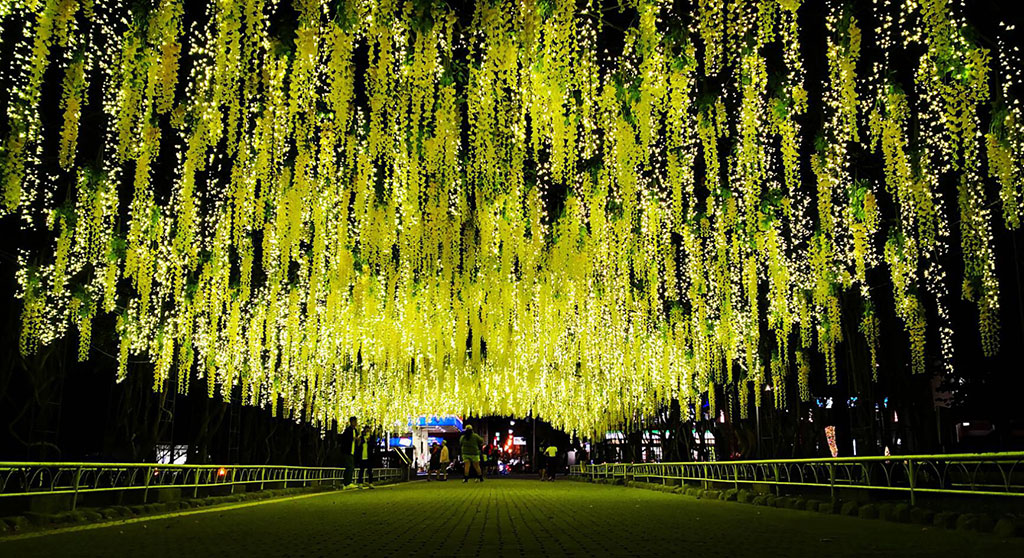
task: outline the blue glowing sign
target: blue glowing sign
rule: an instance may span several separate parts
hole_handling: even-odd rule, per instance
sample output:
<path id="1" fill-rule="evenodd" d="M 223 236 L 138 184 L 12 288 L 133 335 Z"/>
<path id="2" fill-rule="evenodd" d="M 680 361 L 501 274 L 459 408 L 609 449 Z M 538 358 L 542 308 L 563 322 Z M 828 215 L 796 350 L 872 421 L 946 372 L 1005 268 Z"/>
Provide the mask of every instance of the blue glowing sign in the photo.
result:
<path id="1" fill-rule="evenodd" d="M 459 430 L 463 429 L 463 421 L 457 416 L 452 415 L 438 416 L 433 415 L 431 416 L 422 416 L 412 419 L 408 422 L 409 427 L 453 427 Z"/>

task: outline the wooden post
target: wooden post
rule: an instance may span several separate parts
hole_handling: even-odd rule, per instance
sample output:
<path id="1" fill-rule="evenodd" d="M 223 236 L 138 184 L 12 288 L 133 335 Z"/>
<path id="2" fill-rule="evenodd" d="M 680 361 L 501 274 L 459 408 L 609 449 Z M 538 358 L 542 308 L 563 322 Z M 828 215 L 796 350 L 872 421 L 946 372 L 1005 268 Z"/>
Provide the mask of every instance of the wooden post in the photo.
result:
<path id="1" fill-rule="evenodd" d="M 829 463 L 830 485 L 830 494 L 833 504 L 836 500 L 835 493 L 835 464 L 831 462 Z"/>
<path id="2" fill-rule="evenodd" d="M 910 491 L 910 503 L 912 506 L 916 505 L 916 501 L 915 484 L 916 483 L 915 474 L 914 462 L 912 459 L 908 461 L 908 471 Z"/>

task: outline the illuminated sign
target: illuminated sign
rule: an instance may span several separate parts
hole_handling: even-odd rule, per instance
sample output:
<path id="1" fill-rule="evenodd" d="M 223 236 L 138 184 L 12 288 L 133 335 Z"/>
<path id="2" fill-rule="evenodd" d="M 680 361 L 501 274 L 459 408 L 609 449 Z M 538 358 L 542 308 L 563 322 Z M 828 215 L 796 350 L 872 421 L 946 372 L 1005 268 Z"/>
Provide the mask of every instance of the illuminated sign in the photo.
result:
<path id="1" fill-rule="evenodd" d="M 459 430 L 463 430 L 463 423 L 460 417 L 453 415 L 433 416 L 422 416 L 408 420 L 408 427 L 419 427 L 423 428 L 436 427 L 453 427 Z"/>

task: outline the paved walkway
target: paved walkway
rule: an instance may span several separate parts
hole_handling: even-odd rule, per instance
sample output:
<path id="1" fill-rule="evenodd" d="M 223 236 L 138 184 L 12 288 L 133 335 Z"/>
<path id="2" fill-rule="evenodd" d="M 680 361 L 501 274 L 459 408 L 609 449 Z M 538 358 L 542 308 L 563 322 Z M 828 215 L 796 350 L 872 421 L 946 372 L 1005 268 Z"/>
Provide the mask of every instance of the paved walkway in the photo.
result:
<path id="1" fill-rule="evenodd" d="M 492 557 L 572 556 L 583 557 L 622 556 L 762 557 L 885 556 L 904 558 L 912 556 L 1024 556 L 1024 540 L 890 523 L 717 501 L 699 501 L 688 497 L 639 489 L 561 481 L 547 484 L 528 480 L 491 480 L 483 484 L 454 482 L 418 482 L 373 490 L 337 492 L 228 510 L 218 510 L 27 539 L 0 541 L 0 555 L 5 558 L 30 557 L 277 557 L 423 556 Z"/>

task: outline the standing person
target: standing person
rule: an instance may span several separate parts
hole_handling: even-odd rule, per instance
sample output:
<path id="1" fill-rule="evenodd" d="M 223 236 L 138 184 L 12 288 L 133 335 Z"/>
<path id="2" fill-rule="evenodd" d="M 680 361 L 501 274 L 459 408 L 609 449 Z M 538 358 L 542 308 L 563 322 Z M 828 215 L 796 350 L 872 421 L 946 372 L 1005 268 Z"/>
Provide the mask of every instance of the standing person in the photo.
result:
<path id="1" fill-rule="evenodd" d="M 481 469 L 484 475 L 491 474 L 489 469 L 490 465 L 491 453 L 491 446 L 486 443 L 482 449 L 481 456 Z"/>
<path id="2" fill-rule="evenodd" d="M 369 426 L 364 426 L 362 432 L 357 441 L 357 457 L 356 462 L 358 466 L 359 479 L 363 487 L 373 488 L 372 469 L 371 457 L 375 441 L 371 433 Z"/>
<path id="3" fill-rule="evenodd" d="M 494 445 L 490 445 L 488 448 L 487 474 L 493 476 L 498 474 L 498 460 L 500 453 L 500 448 Z"/>
<path id="4" fill-rule="evenodd" d="M 450 457 L 449 450 L 444 439 L 442 439 L 441 445 L 439 461 L 440 461 L 442 480 L 447 480 L 447 476 L 448 470 L 450 463 Z"/>
<path id="5" fill-rule="evenodd" d="M 540 476 L 540 480 L 543 481 L 547 480 L 547 467 L 548 461 L 546 457 L 546 449 L 548 445 L 546 441 L 542 441 L 539 447 L 541 451 L 538 461 L 539 470 Z"/>
<path id="6" fill-rule="evenodd" d="M 547 480 L 554 481 L 555 474 L 558 467 L 558 448 L 553 444 L 548 444 L 544 451 L 544 458 L 546 462 L 545 466 L 547 474 Z"/>
<path id="7" fill-rule="evenodd" d="M 436 478 L 436 476 L 439 472 L 441 467 L 440 456 L 441 458 L 441 450 L 439 445 L 435 442 L 431 446 L 430 450 L 429 467 L 427 477 L 428 482 L 432 481 L 432 477 Z"/>
<path id="8" fill-rule="evenodd" d="M 345 469 L 343 483 L 345 489 L 352 489 L 357 488 L 352 484 L 354 471 L 354 461 L 356 453 L 357 436 L 357 430 L 358 422 L 355 416 L 349 418 L 349 424 L 344 430 L 341 436 L 341 442 L 343 465 Z"/>
<path id="9" fill-rule="evenodd" d="M 481 469 L 481 450 L 484 440 L 478 435 L 474 433 L 471 425 L 466 425 L 465 429 L 460 440 L 460 446 L 464 463 L 464 476 L 463 483 L 468 482 L 468 479 L 471 465 L 477 474 L 480 482 L 485 481 Z"/>

